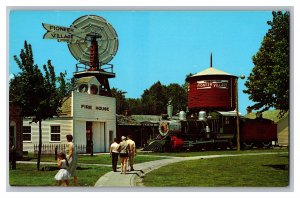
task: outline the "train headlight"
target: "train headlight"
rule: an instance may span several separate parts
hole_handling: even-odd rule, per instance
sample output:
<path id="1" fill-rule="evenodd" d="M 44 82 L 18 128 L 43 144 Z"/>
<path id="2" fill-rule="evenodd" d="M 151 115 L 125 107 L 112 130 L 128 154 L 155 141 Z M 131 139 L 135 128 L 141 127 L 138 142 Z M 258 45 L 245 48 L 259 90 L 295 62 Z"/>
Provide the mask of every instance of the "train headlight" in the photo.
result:
<path id="1" fill-rule="evenodd" d="M 159 131 L 162 136 L 168 135 L 167 134 L 169 130 L 168 123 L 164 122 L 163 121 L 160 125 L 159 130 Z"/>

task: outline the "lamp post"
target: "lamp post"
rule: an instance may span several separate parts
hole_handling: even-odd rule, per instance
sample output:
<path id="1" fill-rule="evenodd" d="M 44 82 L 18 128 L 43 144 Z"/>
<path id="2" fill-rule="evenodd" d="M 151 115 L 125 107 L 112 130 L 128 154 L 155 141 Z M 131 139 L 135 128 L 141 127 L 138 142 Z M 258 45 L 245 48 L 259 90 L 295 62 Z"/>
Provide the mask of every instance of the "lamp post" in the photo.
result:
<path id="1" fill-rule="evenodd" d="M 238 100 L 238 78 L 244 79 L 245 77 L 244 75 L 240 75 L 240 76 L 236 78 L 236 116 L 237 120 L 236 118 L 237 130 L 237 137 L 236 135 L 237 141 L 237 151 L 240 151 L 240 131 L 239 116 Z"/>

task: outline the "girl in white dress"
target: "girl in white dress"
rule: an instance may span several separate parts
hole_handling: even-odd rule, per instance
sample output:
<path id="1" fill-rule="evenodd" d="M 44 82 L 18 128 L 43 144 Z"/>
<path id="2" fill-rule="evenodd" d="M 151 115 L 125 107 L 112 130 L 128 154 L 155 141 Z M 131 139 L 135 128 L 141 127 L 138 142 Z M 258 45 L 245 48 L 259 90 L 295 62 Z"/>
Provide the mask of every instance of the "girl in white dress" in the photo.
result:
<path id="1" fill-rule="evenodd" d="M 67 158 L 66 160 L 66 155 L 63 153 L 59 153 L 58 156 L 57 160 L 57 164 L 60 169 L 57 174 L 56 174 L 54 178 L 58 181 L 58 186 L 61 186 L 64 181 L 67 187 L 68 186 L 69 186 L 70 173 L 68 172 L 67 168 L 69 164 L 68 163 Z"/>

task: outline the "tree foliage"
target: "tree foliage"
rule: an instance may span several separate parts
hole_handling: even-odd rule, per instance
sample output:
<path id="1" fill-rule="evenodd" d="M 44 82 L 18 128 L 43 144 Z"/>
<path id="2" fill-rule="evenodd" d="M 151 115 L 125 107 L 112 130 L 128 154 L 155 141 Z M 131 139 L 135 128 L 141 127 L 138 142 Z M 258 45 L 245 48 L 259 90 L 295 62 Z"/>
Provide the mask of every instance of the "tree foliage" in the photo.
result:
<path id="1" fill-rule="evenodd" d="M 128 110 L 130 114 L 134 114 L 137 115 L 142 114 L 142 105 L 141 105 L 142 103 L 140 98 L 129 98 L 125 100 L 127 101 L 126 102 L 128 106 Z"/>
<path id="2" fill-rule="evenodd" d="M 172 100 L 173 109 L 174 113 L 177 113 L 181 111 L 182 110 L 186 110 L 187 106 L 187 94 L 186 90 L 185 85 L 181 86 L 180 85 L 175 83 L 172 83 L 166 87 L 167 89 L 167 98 L 170 100 Z M 165 108 L 166 110 L 166 107 Z"/>
<path id="3" fill-rule="evenodd" d="M 271 26 L 263 39 L 260 49 L 253 57 L 254 68 L 252 70 L 245 84 L 247 89 L 243 92 L 249 94 L 249 99 L 255 102 L 250 108 L 261 112 L 273 107 L 273 108 L 281 110 L 281 115 L 282 115 L 289 110 L 289 39 L 289 23 L 290 17 L 289 12 L 273 11 L 273 21 L 268 21 L 267 24 Z"/>
<path id="4" fill-rule="evenodd" d="M 125 97 L 124 92 L 125 94 L 125 92 L 116 88 L 112 88 L 111 90 L 112 96 L 113 97 L 116 99 L 116 113 L 119 114 L 124 114 L 125 110 L 129 109 L 128 108 Z"/>
<path id="5" fill-rule="evenodd" d="M 168 101 L 166 89 L 166 86 L 162 85 L 159 80 L 158 82 L 154 83 L 149 89 L 144 90 L 144 92 L 141 99 L 142 101 L 142 114 L 157 115 L 163 114 L 165 109 Z"/>
<path id="6" fill-rule="evenodd" d="M 39 148 L 37 168 L 39 171 L 40 156 L 41 152 L 40 147 L 42 143 L 42 135 L 41 122 L 46 119 L 51 118 L 55 116 L 59 116 L 59 107 L 61 107 L 65 97 L 69 95 L 71 91 L 72 87 L 72 83 L 66 82 L 65 77 L 67 73 L 61 73 L 57 78 L 54 71 L 54 66 L 52 65 L 50 59 L 43 67 L 44 74 L 42 73 L 37 64 L 34 63 L 34 58 L 31 46 L 25 40 L 24 45 L 24 49 L 21 49 L 20 55 L 18 58 L 15 54 L 14 58 L 21 71 L 12 78 L 10 82 L 9 89 L 9 99 L 11 102 L 20 106 L 22 110 L 22 115 L 25 117 L 31 117 L 33 122 L 39 122 Z"/>
<path id="7" fill-rule="evenodd" d="M 131 114 L 154 115 L 160 115 L 166 113 L 167 109 L 167 105 L 169 101 L 173 101 L 171 103 L 173 106 L 173 113 L 177 113 L 181 110 L 185 110 L 187 105 L 187 96 L 186 89 L 178 84 L 174 83 L 167 85 L 162 85 L 160 80 L 152 85 L 149 89 L 144 90 L 143 94 L 142 94 L 141 98 L 126 98 L 125 100 L 124 92 L 115 88 L 112 89 L 112 95 L 116 98 L 117 108 L 117 114 L 124 114 L 125 110 L 126 110 Z"/>

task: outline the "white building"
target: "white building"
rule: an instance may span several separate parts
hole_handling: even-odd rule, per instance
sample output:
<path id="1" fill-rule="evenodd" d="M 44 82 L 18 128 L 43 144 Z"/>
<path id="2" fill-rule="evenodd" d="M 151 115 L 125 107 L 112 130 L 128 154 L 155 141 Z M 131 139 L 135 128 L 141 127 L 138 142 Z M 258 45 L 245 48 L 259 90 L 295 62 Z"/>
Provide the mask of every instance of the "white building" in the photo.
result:
<path id="1" fill-rule="evenodd" d="M 73 134 L 74 142 L 77 145 L 83 146 L 87 153 L 91 152 L 91 146 L 93 146 L 93 152 L 109 152 L 109 147 L 112 142 L 114 137 L 116 137 L 116 98 L 98 95 L 102 88 L 96 77 L 83 77 L 78 80 L 78 89 L 72 92 L 72 94 L 65 102 L 62 108 L 61 107 L 62 112 L 60 117 L 53 118 L 48 120 L 42 121 L 42 144 L 53 146 L 67 143 L 66 138 L 66 134 Z M 37 145 L 39 140 L 39 130 L 38 123 L 30 123 L 30 120 L 23 119 L 23 150 L 25 151 L 34 152 L 34 145 Z"/>

